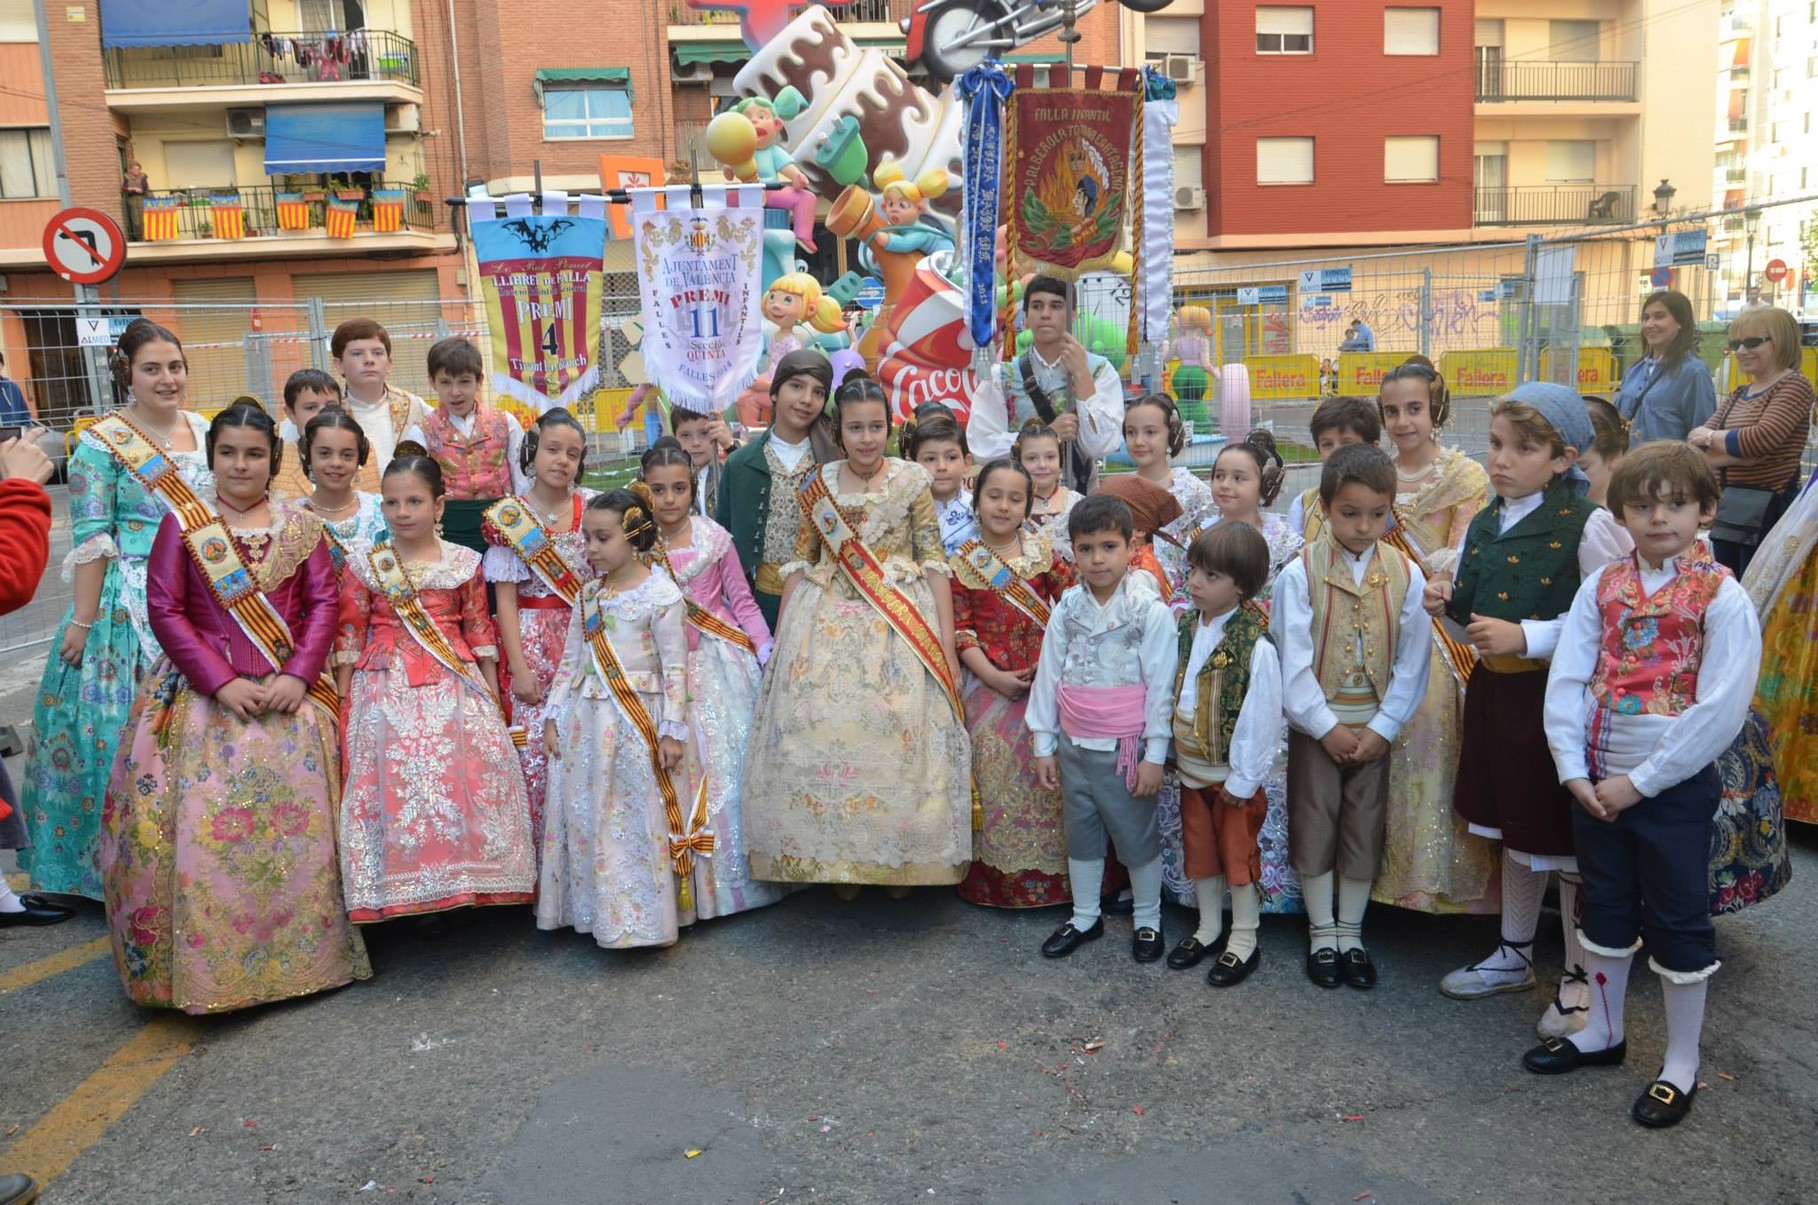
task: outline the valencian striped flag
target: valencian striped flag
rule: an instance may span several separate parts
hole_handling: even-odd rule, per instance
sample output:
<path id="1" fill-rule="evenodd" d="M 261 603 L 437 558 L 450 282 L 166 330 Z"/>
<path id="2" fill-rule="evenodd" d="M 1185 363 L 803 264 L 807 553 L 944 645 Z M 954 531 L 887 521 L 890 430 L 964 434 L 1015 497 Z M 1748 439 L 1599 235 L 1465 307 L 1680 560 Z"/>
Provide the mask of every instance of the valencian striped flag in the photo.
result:
<path id="1" fill-rule="evenodd" d="M 402 227 L 406 192 L 402 189 L 373 189 L 372 196 L 373 226 L 376 233 L 394 233 L 400 231 Z"/>
<path id="2" fill-rule="evenodd" d="M 359 204 L 356 200 L 343 200 L 335 196 L 326 201 L 326 218 L 325 223 L 328 235 L 333 238 L 352 238 L 354 234 Z"/>
<path id="3" fill-rule="evenodd" d="M 304 230 L 309 229 L 309 207 L 302 192 L 277 192 L 275 196 L 278 226 L 281 231 Z"/>
<path id="4" fill-rule="evenodd" d="M 599 382 L 604 245 L 610 228 L 604 216 L 532 215 L 471 222 L 471 233 L 478 262 L 493 345 L 494 395 L 519 399 L 541 410 L 574 402 Z"/>
<path id="5" fill-rule="evenodd" d="M 213 237 L 223 239 L 239 239 L 245 236 L 244 212 L 241 197 L 236 193 L 213 195 L 210 199 L 210 221 Z"/>
<path id="6" fill-rule="evenodd" d="M 181 237 L 181 211 L 187 206 L 182 198 L 171 196 L 145 196 L 143 204 L 144 238 L 149 241 L 169 240 Z"/>

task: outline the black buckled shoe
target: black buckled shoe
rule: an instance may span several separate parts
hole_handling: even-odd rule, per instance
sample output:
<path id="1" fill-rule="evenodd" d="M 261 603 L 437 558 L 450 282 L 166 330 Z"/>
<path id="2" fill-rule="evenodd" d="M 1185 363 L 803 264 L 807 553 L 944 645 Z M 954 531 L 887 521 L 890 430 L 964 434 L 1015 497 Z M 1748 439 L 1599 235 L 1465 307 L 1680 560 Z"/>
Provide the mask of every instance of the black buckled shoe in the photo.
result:
<path id="1" fill-rule="evenodd" d="M 1340 968 L 1343 980 L 1346 985 L 1359 990 L 1370 990 L 1377 984 L 1378 978 L 1377 971 L 1366 949 L 1360 947 L 1340 954 L 1339 959 Z"/>
<path id="2" fill-rule="evenodd" d="M 1167 964 L 1170 968 L 1179 970 L 1190 969 L 1207 957 L 1214 957 L 1224 949 L 1227 941 L 1227 935 L 1222 934 L 1209 945 L 1202 943 L 1194 935 L 1184 939 L 1167 955 Z"/>
<path id="3" fill-rule="evenodd" d="M 1632 1118 L 1645 1127 L 1660 1129 L 1674 1126 L 1684 1119 L 1690 1109 L 1697 1090 L 1683 1091 L 1666 1080 L 1656 1080 L 1648 1086 L 1637 1099 L 1632 1109 Z"/>
<path id="4" fill-rule="evenodd" d="M 1150 963 L 1162 959 L 1164 951 L 1164 938 L 1160 929 L 1144 927 L 1135 930 L 1132 939 L 1132 956 L 1138 963 Z"/>
<path id="5" fill-rule="evenodd" d="M 1260 961 L 1261 949 L 1258 945 L 1247 959 L 1240 959 L 1228 949 L 1221 952 L 1207 973 L 1206 980 L 1211 987 L 1233 987 L 1243 982 L 1256 970 Z"/>
<path id="6" fill-rule="evenodd" d="M 23 905 L 23 910 L 16 912 L 0 912 L 0 927 L 25 926 L 39 927 L 61 923 L 74 917 L 74 910 L 66 906 L 54 903 L 37 894 L 26 894 L 19 897 Z"/>
<path id="7" fill-rule="evenodd" d="M 1522 1065 L 1532 1073 L 1543 1075 L 1565 1074 L 1583 1067 L 1620 1066 L 1626 1058 L 1626 1039 L 1604 1050 L 1591 1052 L 1582 1051 L 1567 1039 L 1550 1038 L 1523 1054 Z"/>
<path id="8" fill-rule="evenodd" d="M 1076 928 L 1069 919 L 1042 944 L 1041 953 L 1044 958 L 1057 959 L 1069 956 L 1082 944 L 1100 939 L 1105 934 L 1102 918 L 1095 921 L 1091 927 L 1083 931 Z"/>
<path id="9" fill-rule="evenodd" d="M 1308 954 L 1306 962 L 1306 972 L 1310 981 L 1321 988 L 1337 988 L 1342 983 L 1342 972 L 1340 968 L 1337 950 L 1333 947 L 1321 947 Z"/>

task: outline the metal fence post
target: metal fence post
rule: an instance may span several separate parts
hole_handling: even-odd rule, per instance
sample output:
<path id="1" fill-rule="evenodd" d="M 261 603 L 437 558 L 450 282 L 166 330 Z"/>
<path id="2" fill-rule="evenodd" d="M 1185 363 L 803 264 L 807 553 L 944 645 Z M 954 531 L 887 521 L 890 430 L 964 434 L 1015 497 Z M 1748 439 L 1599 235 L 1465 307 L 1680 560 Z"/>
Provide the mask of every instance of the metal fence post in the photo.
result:
<path id="1" fill-rule="evenodd" d="M 326 371 L 330 369 L 329 358 L 326 347 L 329 336 L 325 320 L 324 303 L 320 297 L 307 298 L 306 312 L 311 366 Z"/>
<path id="2" fill-rule="evenodd" d="M 1419 306 L 1418 348 L 1421 355 L 1431 358 L 1432 354 L 1431 347 L 1432 343 L 1431 332 L 1434 317 L 1433 304 L 1432 271 L 1431 267 L 1423 267 Z"/>
<path id="3" fill-rule="evenodd" d="M 1536 234 L 1530 234 L 1527 240 L 1524 263 L 1520 308 L 1518 312 L 1518 379 L 1524 380 L 1537 378 L 1539 361 L 1538 334 L 1534 301 L 1538 253 L 1542 238 Z"/>

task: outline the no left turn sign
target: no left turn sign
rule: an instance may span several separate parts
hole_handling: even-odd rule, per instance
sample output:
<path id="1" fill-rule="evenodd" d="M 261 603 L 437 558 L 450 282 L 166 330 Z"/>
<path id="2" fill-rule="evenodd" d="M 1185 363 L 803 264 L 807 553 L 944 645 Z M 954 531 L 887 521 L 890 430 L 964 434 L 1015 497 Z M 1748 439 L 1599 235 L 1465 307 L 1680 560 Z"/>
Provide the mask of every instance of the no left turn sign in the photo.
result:
<path id="1" fill-rule="evenodd" d="M 126 254 L 126 240 L 118 224 L 106 215 L 94 209 L 77 207 L 59 211 L 47 224 L 43 237 L 43 248 L 48 265 L 64 280 L 83 285 L 99 284 L 113 278 L 123 267 Z"/>

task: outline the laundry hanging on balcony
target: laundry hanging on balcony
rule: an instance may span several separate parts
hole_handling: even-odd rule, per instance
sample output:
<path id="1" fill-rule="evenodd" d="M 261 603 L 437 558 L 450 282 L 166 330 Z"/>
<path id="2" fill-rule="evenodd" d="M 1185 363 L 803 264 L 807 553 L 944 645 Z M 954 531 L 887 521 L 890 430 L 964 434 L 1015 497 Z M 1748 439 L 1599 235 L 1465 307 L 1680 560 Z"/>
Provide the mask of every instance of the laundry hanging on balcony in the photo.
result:
<path id="1" fill-rule="evenodd" d="M 376 233 L 397 233 L 402 229 L 406 194 L 405 189 L 373 189 L 372 200 L 373 228 Z"/>
<path id="2" fill-rule="evenodd" d="M 181 234 L 181 211 L 187 206 L 183 198 L 171 196 L 145 196 L 143 203 L 143 218 L 144 236 L 147 241 L 159 241 L 179 238 Z"/>
<path id="3" fill-rule="evenodd" d="M 278 226 L 280 230 L 288 231 L 305 230 L 310 227 L 310 209 L 303 192 L 280 192 L 275 193 L 275 198 Z"/>
<path id="4" fill-rule="evenodd" d="M 130 0 L 101 0 L 102 45 L 107 48 L 218 45 L 252 42 L 250 10 L 246 0 Z"/>
<path id="5" fill-rule="evenodd" d="M 384 103 L 376 101 L 270 105 L 266 106 L 265 172 L 274 176 L 299 173 L 383 172 L 386 163 L 384 117 Z"/>
<path id="6" fill-rule="evenodd" d="M 212 236 L 218 239 L 239 239 L 245 237 L 244 208 L 239 194 L 219 194 L 210 197 L 209 213 Z"/>
<path id="7" fill-rule="evenodd" d="M 360 201 L 332 197 L 327 200 L 325 223 L 328 236 L 332 238 L 348 239 L 354 236 Z"/>

